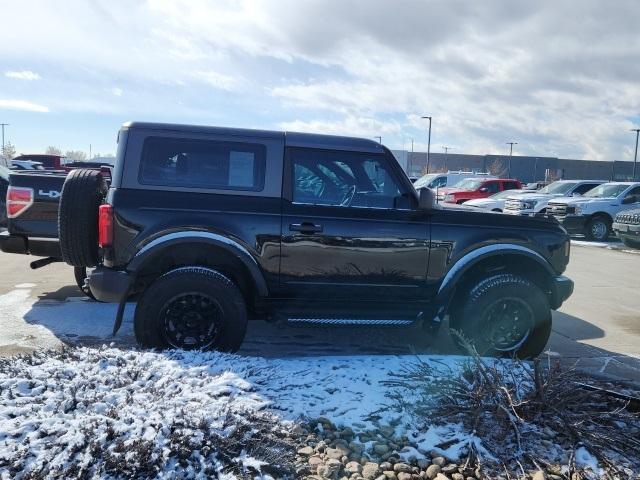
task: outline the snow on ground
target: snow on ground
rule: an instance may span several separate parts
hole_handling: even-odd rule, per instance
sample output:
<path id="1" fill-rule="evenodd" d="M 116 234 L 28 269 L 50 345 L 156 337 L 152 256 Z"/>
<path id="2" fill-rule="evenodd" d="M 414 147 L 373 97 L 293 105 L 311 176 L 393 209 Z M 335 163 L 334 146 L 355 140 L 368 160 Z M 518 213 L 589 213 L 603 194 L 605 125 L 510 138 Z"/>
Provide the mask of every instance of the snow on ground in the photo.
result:
<path id="1" fill-rule="evenodd" d="M 596 241 L 581 240 L 572 238 L 571 241 L 572 246 L 590 247 L 599 248 L 606 248 L 612 250 L 622 251 L 626 253 L 631 253 L 640 254 L 640 250 L 628 248 L 623 244 L 619 241 L 596 242 Z"/>
<path id="2" fill-rule="evenodd" d="M 476 439 L 461 431 L 458 425 L 430 428 L 425 432 L 412 432 L 410 420 L 387 408 L 387 388 L 380 383 L 415 357 L 397 356 L 372 356 L 269 359 L 208 352 L 166 352 L 130 351 L 105 347 L 74 349 L 58 354 L 3 360 L 0 369 L 0 468 L 4 478 L 21 478 L 8 470 L 2 470 L 3 460 L 17 461 L 22 472 L 43 467 L 63 469 L 72 464 L 85 464 L 90 456 L 103 460 L 92 464 L 92 468 L 104 468 L 97 473 L 108 473 L 108 466 L 125 458 L 128 449 L 139 449 L 141 441 L 154 460 L 164 465 L 177 461 L 169 455 L 175 448 L 170 438 L 177 423 L 197 447 L 203 427 L 221 436 L 225 435 L 225 423 L 229 415 L 273 415 L 274 428 L 296 420 L 324 417 L 337 424 L 359 430 L 394 424 L 397 432 L 411 434 L 425 451 L 434 450 L 439 443 L 448 442 L 450 446 L 443 452 L 452 459 L 461 453 L 461 447 Z M 460 358 L 428 358 L 422 360 L 455 369 Z M 256 466 L 263 460 L 242 458 L 242 464 Z"/>

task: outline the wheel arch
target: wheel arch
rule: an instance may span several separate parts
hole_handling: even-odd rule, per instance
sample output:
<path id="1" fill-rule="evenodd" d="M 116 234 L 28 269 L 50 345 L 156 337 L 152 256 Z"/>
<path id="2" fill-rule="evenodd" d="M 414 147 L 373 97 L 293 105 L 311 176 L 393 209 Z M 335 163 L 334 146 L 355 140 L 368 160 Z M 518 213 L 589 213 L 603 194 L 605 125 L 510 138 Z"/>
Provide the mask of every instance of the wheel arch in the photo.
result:
<path id="1" fill-rule="evenodd" d="M 140 250 L 133 258 L 126 269 L 144 284 L 171 270 L 186 266 L 204 266 L 216 269 L 236 283 L 242 292 L 248 305 L 254 304 L 255 296 L 264 297 L 268 296 L 267 284 L 260 267 L 257 262 L 247 249 L 237 242 L 224 236 L 208 232 L 175 232 L 155 239 Z"/>
<path id="2" fill-rule="evenodd" d="M 557 275 L 547 260 L 540 254 L 529 248 L 514 244 L 502 244 L 498 245 L 490 245 L 471 251 L 457 261 L 450 269 L 441 283 L 437 296 L 437 302 L 440 311 L 445 312 L 455 306 L 457 298 L 462 295 L 476 282 L 481 278 L 493 273 L 510 273 L 522 276 L 534 282 L 552 300 L 553 291 L 552 286 L 553 278 Z"/>
<path id="3" fill-rule="evenodd" d="M 588 219 L 589 221 L 595 218 L 599 217 L 603 217 L 607 220 L 608 220 L 610 224 L 612 224 L 614 220 L 610 213 L 609 213 L 605 211 L 598 211 L 594 213 L 589 215 Z"/>

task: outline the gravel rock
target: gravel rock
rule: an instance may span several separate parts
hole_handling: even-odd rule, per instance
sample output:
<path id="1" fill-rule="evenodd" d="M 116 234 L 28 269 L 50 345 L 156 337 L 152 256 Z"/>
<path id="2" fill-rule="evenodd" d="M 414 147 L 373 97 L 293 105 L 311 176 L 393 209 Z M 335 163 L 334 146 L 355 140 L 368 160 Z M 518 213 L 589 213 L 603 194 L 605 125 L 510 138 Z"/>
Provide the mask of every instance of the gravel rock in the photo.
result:
<path id="1" fill-rule="evenodd" d="M 308 462 L 311 467 L 317 468 L 317 466 L 324 463 L 323 459 L 319 456 L 316 455 L 312 456 L 308 459 Z"/>
<path id="2" fill-rule="evenodd" d="M 432 463 L 440 467 L 444 466 L 446 462 L 446 460 L 444 457 L 440 456 L 437 456 L 432 459 Z"/>
<path id="3" fill-rule="evenodd" d="M 435 479 L 438 474 L 439 474 L 441 470 L 440 466 L 433 464 L 426 469 L 427 478 L 431 480 Z"/>
<path id="4" fill-rule="evenodd" d="M 449 480 L 449 477 L 441 473 L 438 473 L 436 477 L 435 476 L 435 480 Z"/>
<path id="5" fill-rule="evenodd" d="M 374 445 L 374 452 L 379 455 L 383 455 L 389 452 L 389 448 L 388 445 L 381 443 L 377 443 L 379 444 Z"/>
<path id="6" fill-rule="evenodd" d="M 447 474 L 447 475 L 457 471 L 458 468 L 457 465 L 453 464 L 449 464 L 445 466 L 441 468 L 441 470 L 443 474 Z"/>
<path id="7" fill-rule="evenodd" d="M 391 463 L 387 462 L 381 462 L 379 466 L 382 471 L 389 471 L 393 470 L 393 466 Z"/>
<path id="8" fill-rule="evenodd" d="M 412 480 L 412 475 L 409 473 L 405 472 L 401 472 L 397 474 L 397 480 Z"/>
<path id="9" fill-rule="evenodd" d="M 306 446 L 299 449 L 298 449 L 297 453 L 301 455 L 309 456 L 312 455 L 315 451 L 313 447 L 309 446 Z"/>
<path id="10" fill-rule="evenodd" d="M 379 465 L 376 463 L 371 462 L 367 462 L 363 467 L 361 473 L 364 478 L 368 480 L 374 479 L 378 476 L 380 472 Z"/>
<path id="11" fill-rule="evenodd" d="M 410 473 L 412 472 L 412 467 L 409 465 L 405 463 L 396 463 L 394 466 L 393 470 L 397 473 L 401 472 Z"/>
<path id="12" fill-rule="evenodd" d="M 532 480 L 547 480 L 547 476 L 544 471 L 540 470 L 537 470 L 532 476 Z"/>
<path id="13" fill-rule="evenodd" d="M 362 472 L 363 467 L 358 462 L 352 461 L 347 463 L 345 468 L 346 472 L 352 474 L 356 473 L 358 474 Z"/>
<path id="14" fill-rule="evenodd" d="M 392 470 L 385 470 L 387 471 L 383 471 L 383 473 L 387 479 L 394 480 L 398 479 L 397 478 L 397 474 Z"/>
<path id="15" fill-rule="evenodd" d="M 460 473 L 456 472 L 451 475 L 451 479 L 454 480 L 465 480 L 465 476 Z"/>

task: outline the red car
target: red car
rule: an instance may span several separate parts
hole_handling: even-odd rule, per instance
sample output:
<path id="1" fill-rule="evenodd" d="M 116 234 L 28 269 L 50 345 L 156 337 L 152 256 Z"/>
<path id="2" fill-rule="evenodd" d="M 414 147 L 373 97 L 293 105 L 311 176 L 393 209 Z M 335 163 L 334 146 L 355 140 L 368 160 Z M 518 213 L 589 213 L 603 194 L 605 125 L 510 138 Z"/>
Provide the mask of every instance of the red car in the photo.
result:
<path id="1" fill-rule="evenodd" d="M 485 198 L 504 190 L 521 189 L 522 185 L 518 180 L 512 179 L 482 178 L 468 178 L 451 187 L 438 190 L 437 198 L 440 202 L 460 204 L 472 199 Z"/>

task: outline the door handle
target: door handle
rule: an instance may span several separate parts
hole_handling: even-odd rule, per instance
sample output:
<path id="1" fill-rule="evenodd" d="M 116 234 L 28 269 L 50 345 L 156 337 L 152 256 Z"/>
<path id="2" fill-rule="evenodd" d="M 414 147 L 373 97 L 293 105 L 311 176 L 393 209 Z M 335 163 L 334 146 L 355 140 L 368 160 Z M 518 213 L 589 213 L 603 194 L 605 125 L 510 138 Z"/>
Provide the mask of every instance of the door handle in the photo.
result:
<path id="1" fill-rule="evenodd" d="M 323 225 L 316 224 L 309 222 L 303 222 L 301 223 L 293 223 L 289 225 L 289 231 L 297 231 L 306 234 L 318 233 L 323 231 Z"/>

